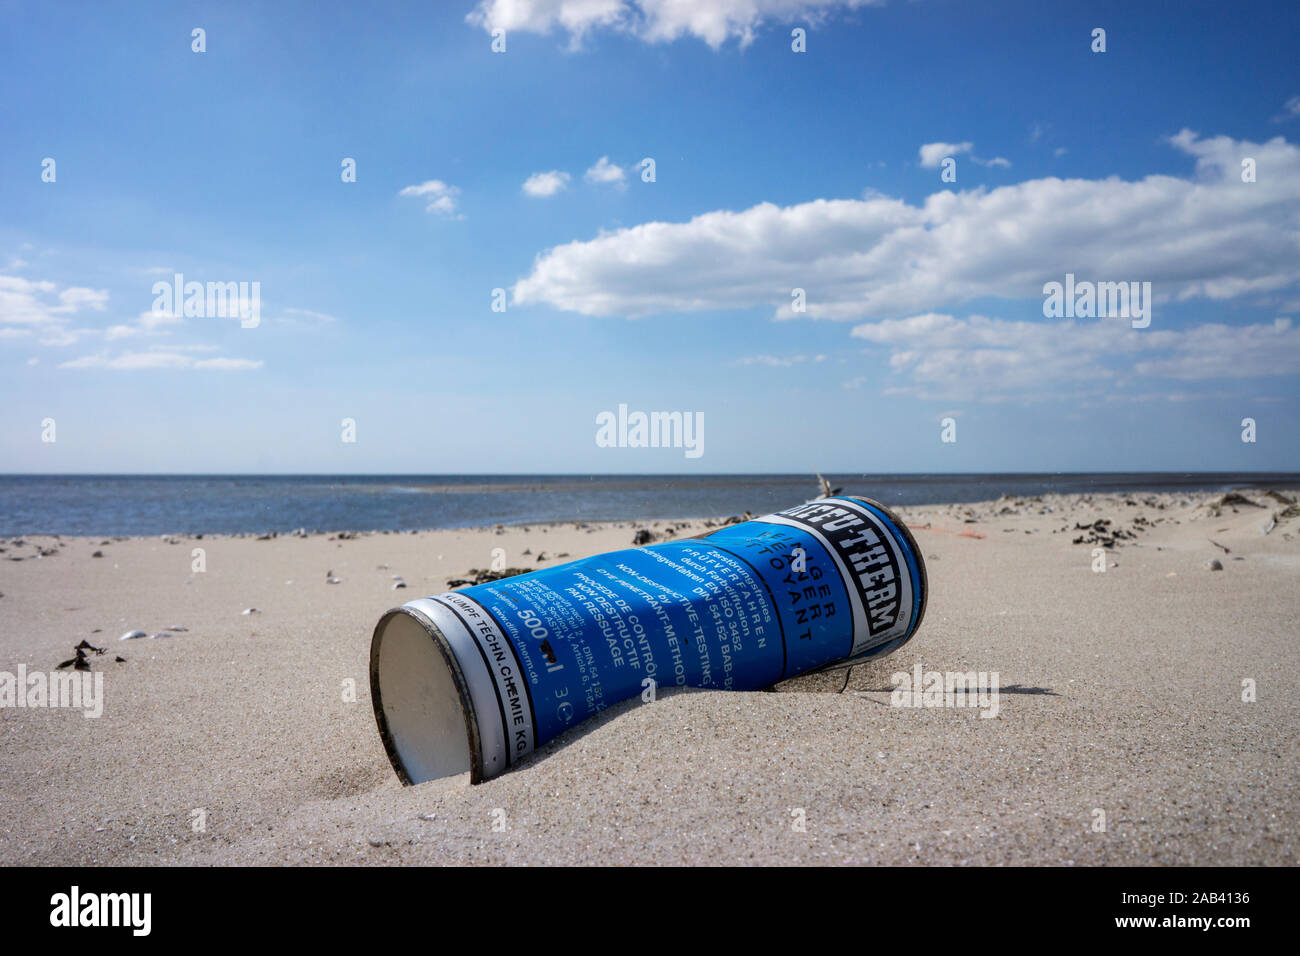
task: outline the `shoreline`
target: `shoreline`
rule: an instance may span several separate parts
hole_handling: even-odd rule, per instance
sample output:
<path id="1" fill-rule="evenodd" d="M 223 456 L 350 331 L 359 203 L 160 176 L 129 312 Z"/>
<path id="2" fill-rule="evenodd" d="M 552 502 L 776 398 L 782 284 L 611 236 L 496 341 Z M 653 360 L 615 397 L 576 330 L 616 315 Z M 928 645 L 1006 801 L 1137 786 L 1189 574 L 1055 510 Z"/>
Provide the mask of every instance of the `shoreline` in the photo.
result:
<path id="1" fill-rule="evenodd" d="M 455 532 L 495 531 L 501 529 L 529 531 L 544 528 L 565 529 L 652 528 L 687 523 L 709 529 L 744 519 L 743 515 L 688 515 L 666 518 L 648 518 L 521 520 L 449 526 L 410 528 L 344 528 L 321 530 L 296 529 L 288 531 L 254 530 L 235 532 L 181 532 L 131 535 L 109 534 L 64 534 L 40 531 L 0 534 L 0 547 L 6 540 L 23 539 L 117 542 L 160 540 L 274 540 L 282 538 L 310 539 L 318 537 L 345 540 L 361 537 L 419 535 Z M 1239 485 L 1225 491 L 1144 491 L 1056 492 L 1031 495 L 1005 495 L 975 501 L 923 503 L 898 505 L 884 500 L 879 503 L 903 517 L 940 511 L 951 515 L 959 510 L 965 514 L 987 516 L 1010 501 L 1023 508 L 1035 502 L 1051 508 L 1069 508 L 1075 502 L 1102 506 L 1142 498 L 1141 504 L 1154 508 L 1187 507 L 1222 498 L 1224 494 L 1237 493 L 1262 498 L 1273 490 L 1300 501 L 1300 481 L 1257 486 Z"/>
<path id="2" fill-rule="evenodd" d="M 512 527 L 545 524 L 674 521 L 776 511 L 815 496 L 821 489 L 814 476 L 594 476 L 581 480 L 562 477 L 526 486 L 511 479 L 503 482 L 467 477 L 446 480 L 437 491 L 418 493 L 394 483 L 392 478 L 274 477 L 207 478 L 191 476 L 100 478 L 0 477 L 0 539 L 34 535 L 70 537 L 125 537 L 246 535 L 431 532 L 503 525 Z M 829 476 L 830 487 L 872 498 L 891 508 L 941 509 L 959 503 L 977 506 L 1006 495 L 1026 500 L 1044 496 L 1099 495 L 1218 495 L 1229 490 L 1300 489 L 1300 474 L 1264 473 L 1120 474 L 1085 475 Z"/>

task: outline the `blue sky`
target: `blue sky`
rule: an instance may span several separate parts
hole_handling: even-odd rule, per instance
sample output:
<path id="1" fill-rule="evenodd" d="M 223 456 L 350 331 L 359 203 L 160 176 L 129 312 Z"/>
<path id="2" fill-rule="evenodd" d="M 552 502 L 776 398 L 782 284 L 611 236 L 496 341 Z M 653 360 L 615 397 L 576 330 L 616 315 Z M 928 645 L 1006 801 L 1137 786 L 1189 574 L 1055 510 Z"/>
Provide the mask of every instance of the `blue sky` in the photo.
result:
<path id="1" fill-rule="evenodd" d="M 328 3 L 0 3 L 0 470 L 14 472 L 539 472 L 1300 470 L 1300 74 L 1296 4 L 1088 4 L 698 0 L 683 13 L 655 0 L 531 0 L 371 5 Z M 1118 318 L 1046 318 L 1041 287 L 1070 273 L 1081 280 L 1150 282 L 1155 298 L 1147 329 Z M 704 455 L 688 459 L 680 448 L 598 448 L 595 417 L 622 404 L 633 410 L 703 413 Z M 260 323 L 154 314 L 153 284 L 180 272 L 190 281 L 260 282 Z M 955 183 L 923 157 L 954 159 Z M 792 28 L 805 28 L 807 52 L 791 51 Z M 804 288 L 808 310 L 791 314 L 793 288 Z M 941 442 L 941 418 L 956 421 L 956 442 Z M 343 158 L 356 159 L 356 182 L 340 181 Z M 1241 182 L 1241 159 L 1255 159 L 1256 182 Z M 1106 29 L 1106 52 L 1091 51 L 1093 28 Z M 341 441 L 341 419 L 355 420 L 356 442 Z M 491 311 L 495 288 L 507 289 L 507 311 Z M 1256 420 L 1256 442 L 1242 442 L 1242 419 Z M 505 53 L 491 51 L 493 28 L 505 29 Z M 192 29 L 205 30 L 206 52 L 192 52 Z M 639 162 L 654 158 L 655 182 L 643 182 Z M 44 419 L 55 419 L 57 441 L 42 441 Z M 41 181 L 44 159 L 55 159 L 55 182 Z"/>

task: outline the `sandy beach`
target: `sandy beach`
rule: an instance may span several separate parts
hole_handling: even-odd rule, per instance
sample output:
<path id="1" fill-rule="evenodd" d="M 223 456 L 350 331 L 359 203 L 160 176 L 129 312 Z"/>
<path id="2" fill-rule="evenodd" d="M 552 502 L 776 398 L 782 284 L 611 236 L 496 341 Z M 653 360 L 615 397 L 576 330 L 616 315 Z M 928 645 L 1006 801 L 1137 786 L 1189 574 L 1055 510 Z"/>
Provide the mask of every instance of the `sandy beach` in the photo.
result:
<path id="1" fill-rule="evenodd" d="M 104 539 L 33 537 L 0 540 L 0 671 L 52 672 L 85 639 L 92 673 L 104 674 L 103 716 L 89 720 L 77 709 L 0 707 L 0 862 L 7 864 L 821 864 L 1296 864 L 1300 651 L 1300 519 L 1264 492 L 1244 492 L 1244 502 L 1207 494 L 1057 496 L 899 509 L 925 553 L 932 594 L 918 636 L 887 660 L 842 673 L 787 680 L 772 693 L 674 692 L 617 706 L 545 746 L 516 769 L 476 787 L 458 779 L 401 787 L 377 735 L 366 676 L 371 630 L 383 611 L 488 566 L 497 547 L 513 567 L 539 567 L 628 546 L 642 527 L 660 536 L 699 534 L 704 521 L 568 524 L 391 534 Z M 892 674 L 922 670 L 997 672 L 1001 690 L 995 718 L 970 709 L 891 707 Z M 152 635 L 178 625 L 169 638 L 118 639 L 135 628 Z"/>

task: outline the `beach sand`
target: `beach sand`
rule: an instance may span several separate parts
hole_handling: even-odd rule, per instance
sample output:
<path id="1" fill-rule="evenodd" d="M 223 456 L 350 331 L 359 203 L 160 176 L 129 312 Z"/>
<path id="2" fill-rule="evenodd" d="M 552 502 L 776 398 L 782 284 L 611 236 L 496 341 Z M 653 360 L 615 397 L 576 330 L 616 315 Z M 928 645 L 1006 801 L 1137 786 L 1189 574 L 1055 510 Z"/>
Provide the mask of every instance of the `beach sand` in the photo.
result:
<path id="1" fill-rule="evenodd" d="M 403 788 L 388 763 L 376 731 L 367 679 L 371 629 L 385 610 L 490 564 L 492 548 L 504 548 L 510 566 L 538 567 L 630 545 L 636 528 L 665 533 L 674 522 L 539 526 L 416 533 L 116 540 L 37 537 L 0 543 L 0 671 L 51 671 L 84 638 L 108 652 L 89 659 L 104 676 L 105 708 L 98 720 L 71 709 L 0 708 L 0 862 L 7 864 L 723 864 L 1296 864 L 1300 651 L 1300 517 L 1284 518 L 1266 535 L 1261 528 L 1286 505 L 1257 492 L 1245 493 L 1261 506 L 1208 507 L 1212 495 L 1059 496 L 901 509 L 926 557 L 932 596 L 918 636 L 886 661 L 855 668 L 842 694 L 843 673 L 790 680 L 771 693 L 673 692 L 616 706 L 553 742 L 501 777 L 471 788 L 462 778 Z M 974 709 L 891 707 L 891 674 L 924 670 L 998 672 L 1001 688 L 996 718 Z M 1103 551 L 1107 570 L 1094 572 L 1093 543 L 1072 543 L 1098 518 L 1137 535 Z M 189 628 L 167 639 L 117 640 L 132 628 L 154 633 L 174 624 Z M 205 549 L 206 571 L 193 572 L 193 548 Z M 1242 701 L 1245 679 L 1255 681 L 1256 701 Z M 677 534 L 700 533 L 704 522 L 690 521 Z"/>

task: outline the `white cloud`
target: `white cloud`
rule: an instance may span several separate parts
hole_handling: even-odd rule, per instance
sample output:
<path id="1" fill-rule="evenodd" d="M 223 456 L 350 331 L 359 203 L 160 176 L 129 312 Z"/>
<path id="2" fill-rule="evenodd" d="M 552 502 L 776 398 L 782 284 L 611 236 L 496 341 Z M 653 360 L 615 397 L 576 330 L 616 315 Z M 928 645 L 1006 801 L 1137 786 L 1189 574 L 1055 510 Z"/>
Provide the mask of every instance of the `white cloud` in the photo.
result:
<path id="1" fill-rule="evenodd" d="M 29 280 L 18 276 L 0 275 L 0 325 L 28 325 L 61 326 L 67 321 L 66 316 L 84 309 L 103 311 L 108 299 L 108 291 L 82 287 L 69 287 L 60 289 L 56 283 L 45 280 Z"/>
<path id="2" fill-rule="evenodd" d="M 261 368 L 264 364 L 262 360 L 255 360 L 218 357 L 214 358 L 199 360 L 194 363 L 195 369 L 234 370 L 247 370 Z"/>
<path id="3" fill-rule="evenodd" d="M 135 370 L 169 368 L 181 368 L 189 366 L 193 360 L 187 356 L 171 352 L 151 351 L 149 352 L 126 353 L 111 357 L 106 354 L 87 356 L 62 362 L 58 367 L 70 369 L 97 368 L 120 370 Z"/>
<path id="4" fill-rule="evenodd" d="M 108 298 L 108 290 L 98 290 L 82 287 L 71 287 L 58 292 L 60 304 L 54 311 L 62 313 L 71 313 L 87 308 L 100 311 L 105 309 Z"/>
<path id="5" fill-rule="evenodd" d="M 1280 138 L 1258 145 L 1182 131 L 1169 142 L 1197 163 L 1189 178 L 1154 174 L 1137 181 L 1042 178 L 994 189 L 936 192 L 918 206 L 888 198 L 816 200 L 784 208 L 766 202 L 745 210 L 708 212 L 683 223 L 650 222 L 553 247 L 538 255 L 530 273 L 514 285 L 515 304 L 543 304 L 580 314 L 629 316 L 771 306 L 778 318 L 791 318 L 791 288 L 807 289 L 807 317 L 846 320 L 893 317 L 955 306 L 982 296 L 1041 300 L 1043 283 L 1062 280 L 1066 272 L 1095 281 L 1151 281 L 1157 296 L 1215 299 L 1280 294 L 1300 281 L 1300 149 Z M 1240 157 L 1253 156 L 1264 175 L 1249 185 L 1240 181 Z"/>
<path id="6" fill-rule="evenodd" d="M 102 369 L 128 371 L 175 369 L 243 370 L 260 368 L 264 363 L 260 360 L 225 358 L 196 359 L 182 351 L 176 350 L 153 349 L 145 352 L 124 353 L 112 357 L 105 353 L 78 358 L 60 363 L 59 368 L 74 369 Z"/>
<path id="7" fill-rule="evenodd" d="M 821 362 L 825 360 L 826 356 L 822 354 L 811 356 L 800 354 L 791 356 L 756 355 L 741 358 L 734 361 L 732 365 L 745 366 L 758 365 L 772 367 L 787 367 L 808 362 Z"/>
<path id="8" fill-rule="evenodd" d="M 1070 321 L 1049 320 L 1015 321 L 978 316 L 959 319 L 947 314 L 926 313 L 905 318 L 862 324 L 852 329 L 852 336 L 890 349 L 889 366 L 904 382 L 886 390 L 931 399 L 999 400 L 1026 392 L 1042 398 L 1120 390 L 1138 378 L 1162 377 L 1187 381 L 1251 378 L 1296 374 L 1300 369 L 1300 329 L 1283 317 L 1269 324 L 1234 326 L 1211 323 L 1180 330 L 1134 330 L 1128 320 L 1109 319 Z"/>
<path id="9" fill-rule="evenodd" d="M 969 142 L 954 143 L 936 142 L 921 145 L 918 152 L 921 167 L 927 168 L 938 168 L 945 158 L 966 154 L 971 154 L 971 160 L 980 166 L 1008 168 L 1012 165 L 1010 161 L 1002 157 L 995 157 L 991 159 L 983 159 L 972 154 L 973 144 Z"/>
<path id="10" fill-rule="evenodd" d="M 94 328 L 76 328 L 61 326 L 48 330 L 39 340 L 39 344 L 46 346 L 61 347 L 77 344 L 83 338 L 102 334 L 102 330 Z"/>
<path id="11" fill-rule="evenodd" d="M 934 168 L 939 166 L 944 158 L 970 152 L 974 146 L 971 142 L 953 143 L 935 142 L 922 145 L 919 150 L 920 166 L 927 168 Z"/>
<path id="12" fill-rule="evenodd" d="M 533 197 L 542 198 L 553 196 L 567 187 L 571 177 L 568 173 L 556 170 L 534 173 L 523 183 L 522 190 L 525 194 Z"/>
<path id="13" fill-rule="evenodd" d="M 402 196 L 414 196 L 426 200 L 426 212 L 450 218 L 457 217 L 457 203 L 456 198 L 461 191 L 457 188 L 439 180 L 429 180 L 420 184 L 405 187 L 398 193 Z"/>
<path id="14" fill-rule="evenodd" d="M 612 29 L 633 35 L 649 43 L 669 42 L 683 36 L 694 36 L 716 49 L 733 37 L 743 45 L 751 43 L 759 27 L 766 22 L 816 24 L 832 13 L 882 4 L 884 0 L 482 0 L 466 18 L 468 22 L 489 31 L 498 29 L 547 34 L 558 28 L 569 34 L 571 46 L 578 46 L 586 33 L 595 29 Z"/>
<path id="15" fill-rule="evenodd" d="M 312 310 L 297 308 L 285 308 L 284 315 L 276 319 L 279 323 L 297 327 L 330 325 L 337 322 L 338 318 L 334 315 Z"/>
<path id="16" fill-rule="evenodd" d="M 147 331 L 157 330 L 167 326 L 184 324 L 184 320 L 181 316 L 171 312 L 150 310 L 140 314 L 136 321 L 140 328 Z"/>
<path id="17" fill-rule="evenodd" d="M 625 179 L 625 172 L 623 168 L 610 162 L 607 156 L 601 156 L 597 162 L 585 172 L 584 177 L 588 182 L 607 184 L 622 184 Z"/>
<path id="18" fill-rule="evenodd" d="M 166 327 L 184 324 L 184 319 L 176 313 L 147 311 L 140 313 L 134 324 L 116 324 L 104 329 L 105 340 L 112 341 L 144 334 L 168 334 L 170 330 Z"/>

